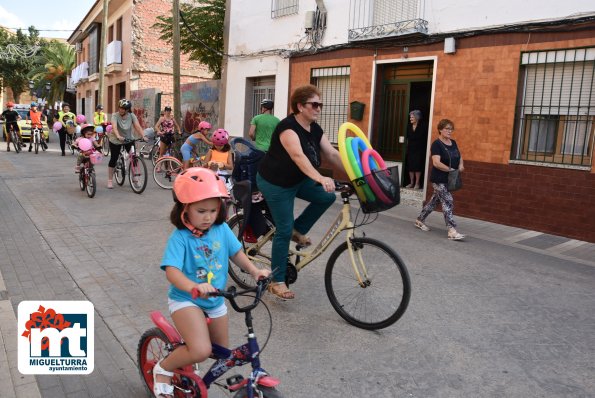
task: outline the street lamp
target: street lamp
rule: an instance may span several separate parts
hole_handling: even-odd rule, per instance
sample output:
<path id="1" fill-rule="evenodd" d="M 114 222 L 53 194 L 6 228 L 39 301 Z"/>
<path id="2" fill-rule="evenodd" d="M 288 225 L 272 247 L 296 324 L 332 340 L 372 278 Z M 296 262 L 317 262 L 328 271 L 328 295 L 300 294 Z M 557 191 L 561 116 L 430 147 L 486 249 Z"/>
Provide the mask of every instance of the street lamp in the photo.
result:
<path id="1" fill-rule="evenodd" d="M 35 86 L 35 82 L 34 84 L 33 80 L 29 80 L 28 84 L 30 91 L 30 95 L 33 99 L 34 94 L 34 90 L 33 90 Z"/>

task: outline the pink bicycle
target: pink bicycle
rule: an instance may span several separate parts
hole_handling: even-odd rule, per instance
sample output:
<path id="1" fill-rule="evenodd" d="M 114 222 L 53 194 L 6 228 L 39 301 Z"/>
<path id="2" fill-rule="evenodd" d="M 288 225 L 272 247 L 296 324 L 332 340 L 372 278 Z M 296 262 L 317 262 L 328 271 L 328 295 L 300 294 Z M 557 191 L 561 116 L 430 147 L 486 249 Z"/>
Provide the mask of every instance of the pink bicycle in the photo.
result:
<path id="1" fill-rule="evenodd" d="M 207 398 L 209 386 L 215 384 L 231 392 L 235 392 L 233 398 L 283 398 L 282 394 L 275 388 L 281 381 L 271 376 L 261 367 L 259 356 L 261 352 L 254 331 L 251 312 L 261 301 L 261 297 L 272 279 L 268 278 L 258 282 L 255 287 L 242 291 L 237 291 L 233 285 L 226 290 L 214 293 L 212 295 L 226 297 L 236 312 L 245 313 L 245 323 L 248 331 L 247 336 L 247 343 L 233 349 L 230 349 L 213 344 L 211 358 L 215 360 L 213 364 L 202 378 L 195 373 L 195 366 L 191 365 L 175 370 L 172 382 L 175 398 Z M 153 368 L 157 362 L 164 358 L 179 346 L 184 344 L 178 332 L 159 311 L 152 311 L 151 318 L 156 327 L 147 330 L 140 339 L 137 352 L 137 358 L 140 375 L 149 393 L 153 392 Z M 234 367 L 249 364 L 253 367 L 248 379 L 244 379 L 240 374 L 226 378 L 226 385 L 215 383 L 217 379 Z M 234 299 L 239 296 L 245 296 L 249 293 L 254 293 L 254 299 L 252 303 L 241 308 Z M 199 292 L 192 292 L 197 296 Z"/>

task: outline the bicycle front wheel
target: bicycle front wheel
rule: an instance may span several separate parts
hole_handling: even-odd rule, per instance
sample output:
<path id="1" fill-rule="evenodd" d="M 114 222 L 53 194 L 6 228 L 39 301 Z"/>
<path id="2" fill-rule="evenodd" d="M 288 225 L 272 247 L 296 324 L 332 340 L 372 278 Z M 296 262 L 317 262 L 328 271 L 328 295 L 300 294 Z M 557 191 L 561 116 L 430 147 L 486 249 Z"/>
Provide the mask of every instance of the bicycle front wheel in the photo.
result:
<path id="1" fill-rule="evenodd" d="M 12 130 L 11 136 L 11 140 L 16 153 L 19 153 L 21 150 L 21 148 L 19 139 L 18 134 L 17 134 L 13 131 Z"/>
<path id="2" fill-rule="evenodd" d="M 120 154 L 117 161 L 114 171 L 114 177 L 116 181 L 117 184 L 121 186 L 124 184 L 125 178 L 125 165 L 123 156 Z"/>
<path id="3" fill-rule="evenodd" d="M 410 281 L 407 269 L 399 255 L 387 245 L 374 239 L 361 237 L 351 239 L 353 256 L 361 281 L 356 277 L 350 251 L 346 241 L 337 247 L 328 260 L 325 273 L 325 286 L 328 297 L 332 305 L 339 315 L 349 323 L 362 329 L 373 330 L 385 328 L 395 323 L 405 312 L 409 302 L 411 290 Z"/>
<path id="4" fill-rule="evenodd" d="M 238 238 L 238 234 L 244 222 L 243 214 L 239 213 L 233 216 L 227 223 L 234 234 L 239 240 L 242 245 L 243 250 L 255 266 L 259 268 L 270 268 L 272 255 L 272 236 L 267 240 L 263 242 L 264 236 L 259 240 L 251 233 L 246 231 Z M 256 286 L 256 283 L 250 274 L 242 269 L 231 261 L 229 261 L 228 272 L 232 279 L 243 289 L 248 289 Z"/>
<path id="5" fill-rule="evenodd" d="M 110 153 L 109 139 L 108 139 L 107 135 L 104 135 L 102 139 L 102 152 L 104 156 L 108 156 Z"/>
<path id="6" fill-rule="evenodd" d="M 86 191 L 89 198 L 93 198 L 96 192 L 96 179 L 94 171 L 90 171 L 92 172 L 89 172 L 87 181 L 86 186 Z"/>
<path id="7" fill-rule="evenodd" d="M 155 166 L 159 158 L 159 145 L 154 145 L 151 150 L 149 154 L 149 156 L 151 160 L 153 166 Z"/>
<path id="8" fill-rule="evenodd" d="M 39 154 L 38 153 L 40 142 L 40 138 L 39 133 L 35 133 L 33 134 L 34 138 L 34 146 L 35 154 Z"/>
<path id="9" fill-rule="evenodd" d="M 129 180 L 132 189 L 135 193 L 140 194 L 145 190 L 147 183 L 147 168 L 143 159 L 138 156 L 133 156 L 130 161 Z"/>
<path id="10" fill-rule="evenodd" d="M 154 179 L 158 186 L 164 189 L 172 189 L 176 177 L 183 171 L 183 167 L 182 162 L 175 158 L 171 157 L 161 157 L 156 163 L 153 171 L 153 175 Z"/>

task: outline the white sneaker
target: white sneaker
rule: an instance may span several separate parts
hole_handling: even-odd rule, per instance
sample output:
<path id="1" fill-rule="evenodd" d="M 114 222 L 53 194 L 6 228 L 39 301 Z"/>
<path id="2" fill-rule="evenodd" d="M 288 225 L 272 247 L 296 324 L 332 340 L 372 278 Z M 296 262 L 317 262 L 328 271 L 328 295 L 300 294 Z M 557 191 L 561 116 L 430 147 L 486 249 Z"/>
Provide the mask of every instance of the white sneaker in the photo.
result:
<path id="1" fill-rule="evenodd" d="M 430 231 L 430 228 L 422 222 L 420 220 L 416 220 L 414 225 L 418 228 L 425 232 Z"/>

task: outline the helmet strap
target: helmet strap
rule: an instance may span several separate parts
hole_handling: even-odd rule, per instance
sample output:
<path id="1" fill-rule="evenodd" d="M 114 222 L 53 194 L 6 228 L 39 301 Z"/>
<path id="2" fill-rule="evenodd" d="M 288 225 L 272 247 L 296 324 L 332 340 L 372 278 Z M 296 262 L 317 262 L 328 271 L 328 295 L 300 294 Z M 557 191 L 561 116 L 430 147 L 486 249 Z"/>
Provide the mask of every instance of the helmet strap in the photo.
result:
<path id="1" fill-rule="evenodd" d="M 192 235 L 198 238 L 202 237 L 204 234 L 204 232 L 198 229 L 192 225 L 188 219 L 187 214 L 187 212 L 188 204 L 185 204 L 183 210 L 181 214 L 181 220 L 184 225 L 191 231 Z"/>

